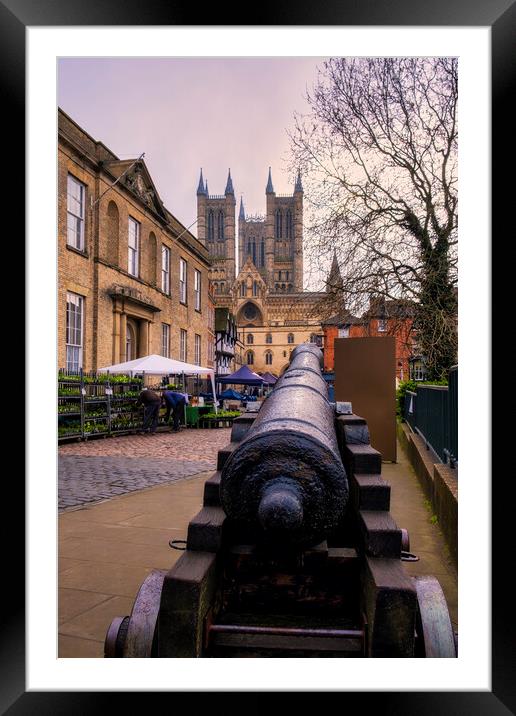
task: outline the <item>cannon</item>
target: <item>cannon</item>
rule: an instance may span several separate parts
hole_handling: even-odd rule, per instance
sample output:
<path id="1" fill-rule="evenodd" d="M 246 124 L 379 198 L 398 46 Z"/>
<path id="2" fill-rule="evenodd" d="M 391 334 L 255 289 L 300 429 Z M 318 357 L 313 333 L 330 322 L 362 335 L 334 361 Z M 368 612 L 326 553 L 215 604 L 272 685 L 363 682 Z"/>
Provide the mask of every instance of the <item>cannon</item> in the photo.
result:
<path id="1" fill-rule="evenodd" d="M 256 539 L 275 543 L 279 548 L 291 545 L 307 546 L 322 541 L 342 519 L 348 498 L 348 485 L 345 471 L 339 452 L 334 425 L 334 410 L 328 402 L 326 385 L 321 372 L 322 353 L 316 346 L 301 344 L 292 353 L 289 368 L 278 381 L 273 392 L 264 404 L 241 444 L 228 458 L 223 467 L 220 484 L 220 497 L 222 506 L 229 519 L 256 527 Z"/>
<path id="2" fill-rule="evenodd" d="M 247 413 L 234 420 L 230 444 L 218 453 L 217 469 L 204 485 L 204 506 L 189 524 L 185 551 L 169 571 L 154 570 L 142 584 L 130 615 L 113 619 L 105 640 L 105 657 L 425 657 L 452 658 L 457 656 L 457 643 L 442 590 L 434 576 L 409 578 L 401 560 L 410 547 L 407 531 L 399 529 L 390 514 L 390 486 L 381 478 L 381 454 L 371 446 L 366 420 L 356 414 L 338 415 L 330 402 L 321 369 L 322 353 L 314 344 L 302 344 L 293 351 L 289 366 L 257 413 Z"/>

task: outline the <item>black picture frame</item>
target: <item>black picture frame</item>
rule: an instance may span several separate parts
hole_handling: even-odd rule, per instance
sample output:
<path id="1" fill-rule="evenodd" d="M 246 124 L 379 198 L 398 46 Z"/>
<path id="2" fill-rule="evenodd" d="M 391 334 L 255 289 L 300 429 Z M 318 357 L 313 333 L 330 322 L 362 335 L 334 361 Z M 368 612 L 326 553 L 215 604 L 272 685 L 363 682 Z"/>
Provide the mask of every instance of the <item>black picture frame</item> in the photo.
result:
<path id="1" fill-rule="evenodd" d="M 253 5 L 250 25 L 483 26 L 491 28 L 492 48 L 492 150 L 493 154 L 492 195 L 493 236 L 498 235 L 492 246 L 492 266 L 498 268 L 497 286 L 509 286 L 510 262 L 504 261 L 502 237 L 513 235 L 510 208 L 512 204 L 512 182 L 503 180 L 502 172 L 514 157 L 514 119 L 509 111 L 510 89 L 515 84 L 514 39 L 516 35 L 516 6 L 513 0 L 432 0 L 363 0 L 359 2 L 329 0 L 325 3 L 276 2 Z M 134 25 L 246 25 L 248 20 L 242 3 L 202 6 L 191 3 L 162 0 L 82 0 L 0 0 L 0 73 L 4 112 L 4 159 L 4 177 L 9 175 L 9 181 L 4 183 L 4 195 L 16 220 L 16 241 L 10 239 L 11 259 L 17 266 L 24 255 L 21 235 L 24 215 L 25 105 L 25 30 L 27 26 Z M 492 606 L 492 692 L 413 692 L 409 683 L 404 692 L 347 692 L 341 696 L 343 709 L 377 709 L 381 714 L 500 715 L 516 713 L 516 701 L 514 685 L 516 647 L 512 590 L 507 580 L 511 574 L 512 503 L 507 494 L 514 481 L 513 475 L 495 461 L 492 470 L 492 565 L 493 581 Z M 18 460 L 4 474 L 4 521 L 6 504 L 18 520 L 11 528 L 2 542 L 8 565 L 4 566 L 1 653 L 1 686 L 0 705 L 4 714 L 80 714 L 98 712 L 102 706 L 121 708 L 120 693 L 25 691 L 24 484 Z M 511 421 L 501 420 L 493 434 L 492 454 L 503 456 L 511 444 L 509 434 Z M 507 312 L 502 309 L 492 313 L 492 335 L 507 335 Z M 132 712 L 140 709 L 153 694 L 129 694 Z M 38 409 L 32 407 L 31 387 L 28 394 L 27 409 Z"/>

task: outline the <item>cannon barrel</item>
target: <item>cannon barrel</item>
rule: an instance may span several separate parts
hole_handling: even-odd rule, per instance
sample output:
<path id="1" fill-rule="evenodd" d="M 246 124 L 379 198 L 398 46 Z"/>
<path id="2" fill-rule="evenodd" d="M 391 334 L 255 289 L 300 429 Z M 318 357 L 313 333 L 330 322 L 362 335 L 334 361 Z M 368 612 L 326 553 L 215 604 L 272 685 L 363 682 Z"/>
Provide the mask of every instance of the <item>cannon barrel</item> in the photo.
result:
<path id="1" fill-rule="evenodd" d="M 301 344 L 292 353 L 290 364 L 262 406 L 256 419 L 244 438 L 225 463 L 221 474 L 220 499 L 226 514 L 233 519 L 257 526 L 265 538 L 274 538 L 276 544 L 303 545 L 314 544 L 323 539 L 337 526 L 342 518 L 348 497 L 348 483 L 338 448 L 334 424 L 334 411 L 328 400 L 327 388 L 321 372 L 322 352 L 315 344 Z"/>

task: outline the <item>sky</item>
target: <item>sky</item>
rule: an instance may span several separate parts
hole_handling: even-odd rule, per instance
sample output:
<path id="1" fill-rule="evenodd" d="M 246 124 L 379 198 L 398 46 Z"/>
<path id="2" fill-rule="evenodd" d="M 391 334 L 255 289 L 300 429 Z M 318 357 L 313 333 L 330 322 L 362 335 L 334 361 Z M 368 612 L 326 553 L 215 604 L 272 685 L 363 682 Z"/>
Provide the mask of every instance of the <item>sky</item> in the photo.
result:
<path id="1" fill-rule="evenodd" d="M 241 194 L 247 214 L 265 214 L 265 189 L 270 165 L 275 193 L 292 193 L 294 178 L 287 171 L 289 148 L 288 129 L 293 127 L 294 112 L 308 113 L 307 95 L 325 58 L 60 58 L 58 64 L 58 105 L 96 140 L 100 140 L 121 159 L 137 157 L 142 153 L 158 192 L 166 207 L 188 228 L 197 218 L 196 193 L 201 166 L 211 194 L 223 194 L 230 167 L 238 210 Z M 196 224 L 190 230 L 196 234 Z"/>

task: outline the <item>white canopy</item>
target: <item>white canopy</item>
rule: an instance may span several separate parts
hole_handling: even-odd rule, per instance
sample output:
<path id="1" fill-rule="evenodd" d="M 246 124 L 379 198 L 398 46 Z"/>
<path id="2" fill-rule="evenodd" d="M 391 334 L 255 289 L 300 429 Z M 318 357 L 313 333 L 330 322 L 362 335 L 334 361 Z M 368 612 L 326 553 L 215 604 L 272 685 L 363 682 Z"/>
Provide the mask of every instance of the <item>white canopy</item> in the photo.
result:
<path id="1" fill-rule="evenodd" d="M 156 354 L 152 354 L 147 356 L 97 369 L 98 372 L 123 373 L 145 373 L 153 375 L 179 374 L 194 375 L 209 375 L 210 377 L 214 398 L 215 410 L 217 405 L 214 376 L 214 369 L 203 367 L 168 358 Z"/>

